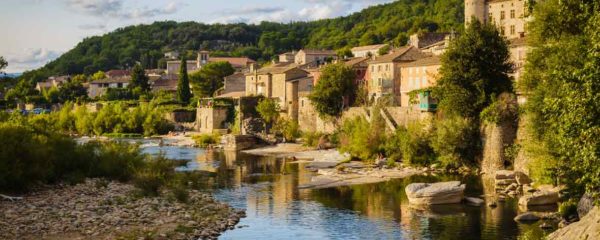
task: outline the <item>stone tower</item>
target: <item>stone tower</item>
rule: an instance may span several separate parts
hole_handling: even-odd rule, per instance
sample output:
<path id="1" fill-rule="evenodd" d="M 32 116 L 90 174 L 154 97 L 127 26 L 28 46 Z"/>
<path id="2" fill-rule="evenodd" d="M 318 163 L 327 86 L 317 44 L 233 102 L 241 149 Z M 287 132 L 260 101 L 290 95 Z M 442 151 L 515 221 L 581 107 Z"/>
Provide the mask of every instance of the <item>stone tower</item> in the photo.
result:
<path id="1" fill-rule="evenodd" d="M 473 17 L 477 18 L 480 22 L 484 23 L 486 19 L 486 14 L 485 5 L 486 0 L 465 0 L 464 5 L 465 3 L 464 11 L 465 21 L 465 25 L 466 25 L 470 22 L 472 17 Z"/>

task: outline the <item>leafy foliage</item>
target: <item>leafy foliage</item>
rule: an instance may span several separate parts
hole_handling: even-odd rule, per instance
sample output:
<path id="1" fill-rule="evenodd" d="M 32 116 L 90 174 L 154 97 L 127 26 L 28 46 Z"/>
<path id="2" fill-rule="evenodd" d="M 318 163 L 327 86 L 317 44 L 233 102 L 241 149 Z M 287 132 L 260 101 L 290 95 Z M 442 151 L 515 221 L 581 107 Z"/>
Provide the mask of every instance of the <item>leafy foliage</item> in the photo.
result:
<path id="1" fill-rule="evenodd" d="M 219 89 L 223 87 L 223 78 L 232 74 L 236 71 L 229 62 L 212 62 L 203 66 L 200 70 L 195 72 L 190 75 L 190 78 L 194 87 L 194 93 L 198 94 L 204 97 L 213 97 L 215 92 Z"/>
<path id="2" fill-rule="evenodd" d="M 530 43 L 536 46 L 528 56 L 523 83 L 519 85 L 524 91 L 532 92 L 527 103 L 527 114 L 531 116 L 531 124 L 537 140 L 542 141 L 543 151 L 548 153 L 548 157 L 536 163 L 531 169 L 536 169 L 543 165 L 549 171 L 543 174 L 568 185 L 570 193 L 579 194 L 586 190 L 593 194 L 597 194 L 600 187 L 600 169 L 596 166 L 600 164 L 600 49 L 600 4 L 596 1 L 566 1 L 551 0 L 538 3 L 534 9 L 535 20 L 532 22 Z"/>
<path id="3" fill-rule="evenodd" d="M 5 60 L 3 56 L 0 56 L 0 73 L 2 73 L 2 70 L 8 66 L 8 64 L 6 60 Z"/>
<path id="4" fill-rule="evenodd" d="M 512 82 L 508 74 L 513 71 L 513 66 L 509 59 L 510 55 L 507 41 L 501 36 L 496 27 L 490 24 L 483 24 L 474 18 L 463 34 L 453 41 L 448 49 L 441 59 L 440 78 L 437 85 L 433 90 L 434 96 L 439 99 L 439 108 L 447 114 L 476 119 L 479 117 L 479 113 L 492 102 L 494 97 L 504 92 L 512 92 Z"/>
<path id="5" fill-rule="evenodd" d="M 355 74 L 351 68 L 341 63 L 326 65 L 322 70 L 321 76 L 314 89 L 309 96 L 310 99 L 315 109 L 321 117 L 337 117 L 341 116 L 344 106 L 339 104 L 346 102 L 353 98 L 356 93 L 356 85 L 354 84 Z"/>
<path id="6" fill-rule="evenodd" d="M 431 141 L 432 135 L 431 131 L 427 130 L 423 124 L 419 123 L 412 123 L 414 124 L 409 124 L 407 128 L 398 128 L 396 132 L 389 138 L 385 145 L 386 153 L 387 157 L 395 161 L 404 160 L 405 163 L 413 165 L 427 166 L 436 160 L 436 154 L 431 146 Z"/>
<path id="7" fill-rule="evenodd" d="M 437 154 L 442 165 L 448 168 L 458 168 L 464 165 L 473 165 L 477 163 L 477 158 L 481 153 L 482 146 L 479 134 L 478 124 L 469 119 L 458 117 L 451 118 L 447 118 L 436 122 L 436 131 L 431 143 L 431 145 Z"/>
<path id="8" fill-rule="evenodd" d="M 260 100 L 256 107 L 256 110 L 261 117 L 268 124 L 275 122 L 279 117 L 280 113 L 280 107 L 278 103 L 273 99 L 267 98 L 265 98 Z"/>

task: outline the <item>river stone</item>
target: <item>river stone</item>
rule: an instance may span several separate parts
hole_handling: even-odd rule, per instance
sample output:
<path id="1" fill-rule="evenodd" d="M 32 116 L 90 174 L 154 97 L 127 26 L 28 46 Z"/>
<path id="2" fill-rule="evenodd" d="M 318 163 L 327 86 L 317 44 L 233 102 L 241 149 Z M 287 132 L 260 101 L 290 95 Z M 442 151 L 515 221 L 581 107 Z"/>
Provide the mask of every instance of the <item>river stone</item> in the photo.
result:
<path id="1" fill-rule="evenodd" d="M 514 218 L 515 221 L 520 222 L 534 222 L 540 220 L 540 217 L 535 214 L 531 212 L 526 212 L 522 214 L 520 214 Z"/>
<path id="2" fill-rule="evenodd" d="M 518 185 L 532 184 L 530 183 L 532 182 L 531 180 L 525 173 L 518 171 L 516 172 L 515 173 L 515 179 Z"/>
<path id="3" fill-rule="evenodd" d="M 447 204 L 460 203 L 463 198 L 465 187 L 466 186 L 458 181 L 449 181 L 451 182 L 427 183 L 413 183 L 408 185 L 405 189 L 410 204 L 424 205 Z"/>
<path id="4" fill-rule="evenodd" d="M 558 202 L 559 198 L 558 192 L 554 191 L 545 190 L 543 191 L 539 191 L 529 195 L 522 196 L 519 200 L 519 205 L 525 206 L 546 205 L 555 204 Z"/>
<path id="5" fill-rule="evenodd" d="M 579 221 L 568 225 L 550 234 L 547 238 L 551 240 L 584 239 L 600 239 L 600 207 L 595 207 Z"/>
<path id="6" fill-rule="evenodd" d="M 590 195 L 591 194 L 585 193 L 582 197 L 578 203 L 577 208 L 577 213 L 578 211 L 579 218 L 583 218 L 593 207 L 593 200 Z"/>
<path id="7" fill-rule="evenodd" d="M 516 181 L 515 179 L 496 179 L 495 181 L 496 185 L 509 185 L 517 182 Z"/>
<path id="8" fill-rule="evenodd" d="M 514 171 L 506 170 L 499 170 L 497 171 L 496 172 L 495 178 L 496 180 L 507 179 L 515 179 L 515 173 Z"/>
<path id="9" fill-rule="evenodd" d="M 478 206 L 482 205 L 484 202 L 485 201 L 479 198 L 471 197 L 465 197 L 465 201 L 469 204 L 473 205 Z"/>

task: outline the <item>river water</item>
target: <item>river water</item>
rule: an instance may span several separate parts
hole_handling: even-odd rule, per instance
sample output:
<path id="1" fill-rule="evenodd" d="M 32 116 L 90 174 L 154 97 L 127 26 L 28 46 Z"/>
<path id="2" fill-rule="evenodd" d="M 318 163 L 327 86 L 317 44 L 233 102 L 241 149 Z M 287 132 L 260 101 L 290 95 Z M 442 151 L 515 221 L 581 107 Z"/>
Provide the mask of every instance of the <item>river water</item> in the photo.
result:
<path id="1" fill-rule="evenodd" d="M 483 194 L 493 192 L 493 185 L 475 176 L 417 176 L 380 183 L 312 190 L 308 189 L 300 190 L 297 186 L 309 182 L 314 173 L 307 171 L 302 163 L 286 163 L 282 160 L 268 157 L 260 157 L 239 153 L 212 151 L 197 148 L 181 147 L 162 147 L 152 140 L 144 140 L 142 148 L 145 153 L 154 154 L 164 153 L 168 158 L 186 161 L 178 170 L 183 171 L 204 171 L 211 172 L 211 190 L 215 198 L 236 208 L 246 209 L 247 217 L 241 220 L 237 228 L 223 233 L 220 239 L 462 239 L 540 239 L 548 233 L 539 228 L 539 224 L 518 224 L 513 219 L 518 213 L 517 201 L 513 199 L 498 203 L 498 207 L 492 208 L 485 206 L 478 207 L 461 204 L 436 206 L 425 209 L 418 209 L 409 205 L 404 190 L 405 186 L 413 182 L 429 182 L 459 180 L 467 184 L 466 195 L 478 197 Z"/>

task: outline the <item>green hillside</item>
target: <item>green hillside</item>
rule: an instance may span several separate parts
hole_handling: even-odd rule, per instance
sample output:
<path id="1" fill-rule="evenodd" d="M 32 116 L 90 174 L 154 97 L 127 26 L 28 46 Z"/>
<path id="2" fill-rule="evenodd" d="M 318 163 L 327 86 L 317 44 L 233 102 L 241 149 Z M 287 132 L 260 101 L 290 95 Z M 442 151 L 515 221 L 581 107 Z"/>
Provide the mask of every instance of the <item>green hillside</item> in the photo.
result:
<path id="1" fill-rule="evenodd" d="M 127 68 L 139 61 L 147 68 L 155 68 L 164 64 L 163 53 L 169 50 L 188 51 L 190 58 L 197 49 L 205 49 L 213 51 L 213 55 L 230 56 L 247 56 L 262 61 L 270 60 L 275 54 L 285 51 L 302 48 L 324 48 L 333 49 L 378 43 L 405 44 L 410 34 L 422 31 L 440 31 L 461 30 L 463 20 L 463 0 L 400 0 L 395 2 L 371 7 L 345 17 L 308 22 L 279 23 L 265 22 L 255 25 L 241 24 L 205 24 L 193 22 L 158 22 L 148 25 L 140 25 L 121 28 L 105 35 L 86 38 L 74 48 L 40 69 L 26 72 L 21 79 L 37 81 L 51 75 L 66 74 L 89 74 L 102 70 Z"/>

